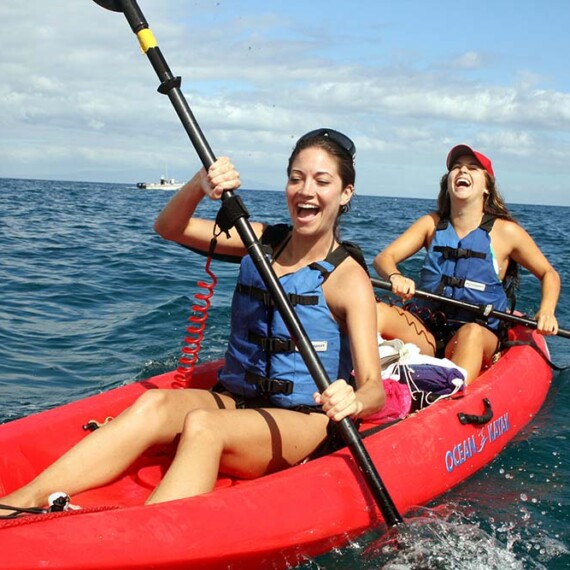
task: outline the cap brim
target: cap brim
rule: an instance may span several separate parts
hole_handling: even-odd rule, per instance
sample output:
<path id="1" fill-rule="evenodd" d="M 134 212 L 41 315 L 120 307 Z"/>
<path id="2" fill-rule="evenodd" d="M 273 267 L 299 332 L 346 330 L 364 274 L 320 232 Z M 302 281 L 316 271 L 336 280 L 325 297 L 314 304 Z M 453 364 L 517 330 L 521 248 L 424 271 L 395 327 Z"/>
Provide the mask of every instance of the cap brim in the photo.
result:
<path id="1" fill-rule="evenodd" d="M 474 157 L 478 160 L 476 155 L 473 149 L 467 145 L 462 144 L 454 147 L 449 151 L 446 162 L 447 169 L 450 170 L 454 163 L 456 159 L 460 156 L 466 155 L 470 155 Z"/>

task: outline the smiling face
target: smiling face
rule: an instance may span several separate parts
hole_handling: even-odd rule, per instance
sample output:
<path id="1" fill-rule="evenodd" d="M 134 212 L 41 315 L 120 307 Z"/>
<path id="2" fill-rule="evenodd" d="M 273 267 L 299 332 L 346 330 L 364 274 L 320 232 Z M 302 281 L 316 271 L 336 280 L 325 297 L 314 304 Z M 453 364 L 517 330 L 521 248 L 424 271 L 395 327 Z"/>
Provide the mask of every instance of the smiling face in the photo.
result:
<path id="1" fill-rule="evenodd" d="M 473 155 L 467 155 L 458 156 L 451 166 L 447 180 L 447 187 L 450 197 L 460 200 L 468 200 L 470 201 L 480 199 L 482 202 L 485 194 L 488 194 L 486 171 Z"/>
<path id="2" fill-rule="evenodd" d="M 337 158 L 322 148 L 315 145 L 304 149 L 295 157 L 291 167 L 286 188 L 287 203 L 293 227 L 296 231 L 308 235 L 323 236 L 333 231 L 341 207 L 349 203 L 353 190 L 353 185 L 344 186 L 339 171 Z"/>

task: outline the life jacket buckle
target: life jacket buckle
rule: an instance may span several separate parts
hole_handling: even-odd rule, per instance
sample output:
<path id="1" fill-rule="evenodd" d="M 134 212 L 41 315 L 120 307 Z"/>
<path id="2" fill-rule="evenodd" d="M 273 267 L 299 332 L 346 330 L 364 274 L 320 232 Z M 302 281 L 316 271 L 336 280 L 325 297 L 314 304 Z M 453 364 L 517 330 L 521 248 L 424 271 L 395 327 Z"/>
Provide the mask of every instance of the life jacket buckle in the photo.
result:
<path id="1" fill-rule="evenodd" d="M 262 336 L 250 331 L 248 334 L 249 341 L 259 345 L 264 352 L 271 353 L 293 352 L 295 350 L 295 346 L 291 338 L 268 337 Z"/>
<path id="2" fill-rule="evenodd" d="M 295 347 L 291 339 L 284 339 L 273 337 L 261 339 L 261 346 L 264 351 L 271 353 L 293 352 Z"/>
<path id="3" fill-rule="evenodd" d="M 458 287 L 464 287 L 465 283 L 465 279 L 456 277 L 454 276 L 444 275 L 442 278 L 442 282 L 445 286 Z"/>
<path id="4" fill-rule="evenodd" d="M 275 395 L 276 394 L 291 395 L 293 391 L 293 382 L 284 380 L 273 379 L 267 378 L 261 378 L 257 384 L 262 392 L 262 393 L 267 394 Z"/>
<path id="5" fill-rule="evenodd" d="M 262 394 L 263 395 L 274 395 L 276 394 L 291 395 L 293 392 L 294 383 L 287 380 L 281 380 L 268 378 L 248 371 L 245 375 L 245 380 L 249 383 L 256 385 Z"/>

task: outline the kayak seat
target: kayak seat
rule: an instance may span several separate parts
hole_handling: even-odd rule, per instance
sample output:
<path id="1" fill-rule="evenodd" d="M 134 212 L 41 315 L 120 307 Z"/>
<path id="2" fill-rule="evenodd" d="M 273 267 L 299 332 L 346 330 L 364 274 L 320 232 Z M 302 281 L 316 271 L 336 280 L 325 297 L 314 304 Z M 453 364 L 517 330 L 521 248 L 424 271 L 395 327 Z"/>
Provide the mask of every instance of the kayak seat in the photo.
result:
<path id="1" fill-rule="evenodd" d="M 169 464 L 164 463 L 164 464 L 147 465 L 138 469 L 132 476 L 136 483 L 150 490 L 154 489 L 157 486 L 164 475 Z M 230 477 L 220 476 L 217 481 L 215 488 L 215 490 L 232 486 L 233 481 Z"/>

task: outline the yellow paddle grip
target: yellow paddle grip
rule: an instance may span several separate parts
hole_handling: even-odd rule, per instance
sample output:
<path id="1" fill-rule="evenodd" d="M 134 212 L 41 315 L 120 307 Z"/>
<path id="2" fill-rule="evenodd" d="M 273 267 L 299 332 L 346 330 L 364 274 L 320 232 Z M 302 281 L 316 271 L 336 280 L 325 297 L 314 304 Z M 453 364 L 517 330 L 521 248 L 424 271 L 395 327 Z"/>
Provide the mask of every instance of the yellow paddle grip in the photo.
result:
<path id="1" fill-rule="evenodd" d="M 145 53 L 151 48 L 158 46 L 157 42 L 151 30 L 146 28 L 140 30 L 137 34 L 137 38 L 138 38 L 141 49 Z"/>

